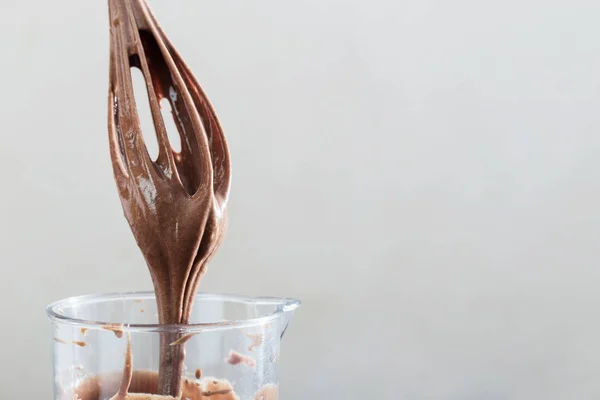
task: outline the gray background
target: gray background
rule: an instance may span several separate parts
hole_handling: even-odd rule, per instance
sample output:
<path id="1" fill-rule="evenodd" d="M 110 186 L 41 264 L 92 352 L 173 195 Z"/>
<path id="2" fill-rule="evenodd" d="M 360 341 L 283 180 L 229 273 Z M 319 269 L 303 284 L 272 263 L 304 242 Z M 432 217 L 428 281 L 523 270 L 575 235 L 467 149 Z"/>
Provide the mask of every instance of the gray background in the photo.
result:
<path id="1" fill-rule="evenodd" d="M 299 297 L 305 302 L 286 337 L 283 355 L 283 399 L 596 399 L 600 397 L 599 259 L 600 225 L 600 6 L 597 1 L 359 0 L 155 0 L 151 3 L 166 29 L 210 95 L 223 121 L 231 146 L 234 174 L 228 237 L 202 285 L 203 290 Z M 108 155 L 106 113 L 108 28 L 105 0 L 0 0 L 0 72 L 3 91 L 0 97 L 0 267 L 2 271 L 0 350 L 0 399 L 50 399 L 51 395 L 50 329 L 43 311 L 49 301 L 77 294 L 151 288 L 149 277 L 120 209 Z"/>

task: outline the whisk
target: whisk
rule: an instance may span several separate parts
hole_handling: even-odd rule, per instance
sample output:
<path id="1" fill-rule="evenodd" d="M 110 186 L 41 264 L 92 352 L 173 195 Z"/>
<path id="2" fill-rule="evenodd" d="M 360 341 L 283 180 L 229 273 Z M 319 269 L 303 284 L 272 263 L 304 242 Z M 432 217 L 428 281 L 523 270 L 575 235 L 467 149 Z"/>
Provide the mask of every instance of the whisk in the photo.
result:
<path id="1" fill-rule="evenodd" d="M 110 150 L 114 174 L 126 218 L 148 265 L 155 289 L 159 314 L 159 323 L 173 325 L 188 323 L 194 296 L 207 264 L 222 241 L 226 227 L 226 205 L 229 194 L 231 174 L 228 146 L 218 119 L 211 104 L 189 68 L 168 39 L 144 0 L 109 0 L 110 32 L 109 116 L 108 123 Z M 161 341 L 158 394 L 173 396 L 179 396 L 184 353 L 183 346 L 168 346 L 174 341 L 172 336 L 165 334 Z M 155 132 L 142 132 L 134 95 L 131 68 L 139 68 L 144 76 Z M 170 103 L 174 120 L 181 139 L 181 152 L 175 152 L 170 144 L 159 104 L 162 99 L 167 99 Z M 152 161 L 145 144 L 143 135 L 156 134 L 159 150 L 157 159 Z"/>

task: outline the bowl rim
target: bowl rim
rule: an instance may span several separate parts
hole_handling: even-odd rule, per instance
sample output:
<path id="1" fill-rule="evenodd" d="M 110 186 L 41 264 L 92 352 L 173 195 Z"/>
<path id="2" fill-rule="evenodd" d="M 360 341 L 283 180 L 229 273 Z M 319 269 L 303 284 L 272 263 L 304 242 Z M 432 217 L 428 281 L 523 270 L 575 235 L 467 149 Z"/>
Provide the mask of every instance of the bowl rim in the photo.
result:
<path id="1" fill-rule="evenodd" d="M 222 320 L 213 322 L 186 324 L 124 324 L 120 321 L 97 321 L 67 316 L 63 309 L 79 304 L 89 304 L 113 301 L 125 298 L 129 300 L 155 300 L 155 292 L 147 291 L 135 291 L 133 292 L 121 292 L 92 294 L 69 297 L 49 304 L 46 308 L 47 315 L 52 323 L 71 325 L 78 328 L 95 329 L 104 329 L 108 326 L 118 326 L 120 330 L 128 332 L 152 332 L 187 333 L 244 328 L 269 324 L 280 317 L 296 310 L 302 304 L 299 300 L 291 298 L 256 296 L 258 297 L 233 294 L 200 292 L 196 294 L 196 300 L 219 300 L 240 303 L 272 305 L 276 306 L 274 311 L 257 317 L 235 320 Z"/>

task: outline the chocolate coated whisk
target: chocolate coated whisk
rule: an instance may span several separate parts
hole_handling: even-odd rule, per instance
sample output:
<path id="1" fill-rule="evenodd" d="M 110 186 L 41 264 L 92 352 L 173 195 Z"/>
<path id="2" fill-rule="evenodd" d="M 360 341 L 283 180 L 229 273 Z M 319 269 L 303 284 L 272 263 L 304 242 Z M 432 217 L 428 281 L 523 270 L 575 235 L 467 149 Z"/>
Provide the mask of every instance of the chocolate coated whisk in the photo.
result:
<path id="1" fill-rule="evenodd" d="M 188 67 L 166 36 L 144 0 L 109 0 L 110 36 L 109 116 L 108 121 L 111 160 L 125 215 L 148 264 L 155 288 L 161 324 L 184 324 L 189 322 L 193 298 L 206 266 L 221 242 L 226 228 L 226 206 L 230 185 L 230 161 L 228 148 L 222 129 L 212 106 Z M 177 339 L 166 334 L 161 340 L 161 356 L 159 372 L 159 394 L 179 396 L 184 346 L 168 346 Z M 130 68 L 140 68 L 145 80 L 155 132 L 142 132 L 136 106 Z M 160 110 L 161 99 L 168 99 L 181 140 L 181 152 L 177 153 L 172 149 Z M 142 135 L 156 134 L 159 150 L 158 158 L 154 162 L 149 155 Z"/>

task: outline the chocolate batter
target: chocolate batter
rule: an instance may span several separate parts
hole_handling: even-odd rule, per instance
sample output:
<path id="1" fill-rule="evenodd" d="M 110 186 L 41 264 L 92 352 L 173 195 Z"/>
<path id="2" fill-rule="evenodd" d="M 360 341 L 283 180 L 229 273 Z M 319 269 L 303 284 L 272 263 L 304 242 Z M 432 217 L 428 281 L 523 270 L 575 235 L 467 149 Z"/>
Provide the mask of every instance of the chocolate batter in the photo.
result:
<path id="1" fill-rule="evenodd" d="M 245 364 L 249 367 L 254 368 L 256 367 L 256 362 L 254 358 L 250 356 L 246 355 L 244 355 L 234 350 L 231 350 L 226 360 L 225 360 L 228 364 L 233 365 Z"/>
<path id="2" fill-rule="evenodd" d="M 100 399 L 123 400 L 174 400 L 178 399 L 201 400 L 239 400 L 230 383 L 225 381 L 208 378 L 201 381 L 191 381 L 186 379 L 182 380 L 182 388 L 181 397 L 176 397 L 151 394 L 157 392 L 158 373 L 150 371 L 131 371 L 131 379 L 125 392 L 120 391 L 123 387 L 120 378 L 120 374 L 114 374 L 87 379 L 72 395 L 66 395 L 65 400 L 96 400 Z M 270 396 L 265 398 L 271 400 Z"/>
<path id="3" fill-rule="evenodd" d="M 278 387 L 275 385 L 267 385 L 258 391 L 255 395 L 255 400 L 278 400 Z"/>
<path id="4" fill-rule="evenodd" d="M 227 144 L 217 117 L 209 101 L 188 67 L 166 36 L 144 0 L 109 0 L 110 30 L 109 140 L 114 174 L 125 216 L 148 265 L 155 290 L 160 324 L 188 324 L 193 302 L 198 285 L 207 265 L 222 241 L 226 228 L 226 207 L 230 184 L 230 162 Z M 159 370 L 155 388 L 148 392 L 177 398 L 182 392 L 183 345 L 169 345 L 181 339 L 178 333 L 161 335 Z M 156 132 L 142 132 L 135 102 L 147 100 L 134 98 L 130 68 L 139 68 L 144 76 L 154 124 Z M 182 145 L 181 153 L 174 152 L 169 142 L 159 103 L 162 98 L 169 100 Z M 126 394 L 138 391 L 141 380 L 148 389 L 153 385 L 146 374 L 142 380 L 135 372 L 130 384 L 120 389 L 116 399 L 135 398 Z M 159 154 L 156 161 L 151 160 L 144 143 L 144 135 L 156 135 L 159 143 Z"/>

